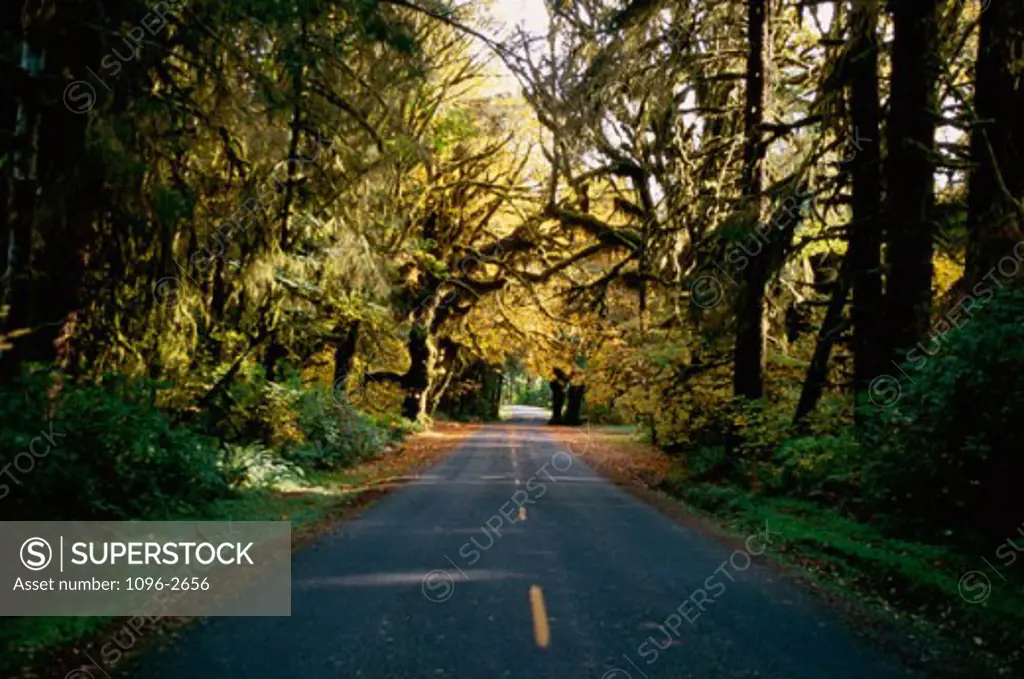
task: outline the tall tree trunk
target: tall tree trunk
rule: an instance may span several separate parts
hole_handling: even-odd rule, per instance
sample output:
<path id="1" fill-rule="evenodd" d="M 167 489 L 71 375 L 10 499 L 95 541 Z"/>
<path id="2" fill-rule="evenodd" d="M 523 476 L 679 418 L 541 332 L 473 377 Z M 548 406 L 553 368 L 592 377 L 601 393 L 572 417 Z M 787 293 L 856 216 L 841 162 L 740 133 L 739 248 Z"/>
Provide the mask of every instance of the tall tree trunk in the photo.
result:
<path id="1" fill-rule="evenodd" d="M 585 385 L 577 385 L 569 385 L 567 396 L 566 410 L 563 422 L 565 425 L 576 426 L 582 424 L 582 409 L 584 401 L 585 389 Z"/>
<path id="2" fill-rule="evenodd" d="M 485 370 L 482 382 L 482 418 L 487 421 L 494 421 L 499 419 L 501 400 L 501 394 L 504 377 L 502 373 L 493 366 L 485 365 Z"/>
<path id="3" fill-rule="evenodd" d="M 563 420 L 563 410 L 565 403 L 565 387 L 562 381 L 557 377 L 549 382 L 552 394 L 552 416 L 549 424 L 562 424 Z"/>
<path id="4" fill-rule="evenodd" d="M 428 413 L 431 417 L 445 400 L 446 396 L 460 372 L 457 367 L 460 345 L 449 338 L 443 338 L 439 343 L 437 364 L 439 373 L 443 372 L 443 378 L 434 385 L 428 398 Z"/>
<path id="5" fill-rule="evenodd" d="M 769 71 L 771 58 L 771 6 L 769 0 L 748 0 L 748 39 L 749 43 L 746 72 L 746 91 L 744 121 L 745 140 L 742 189 L 748 203 L 756 206 L 756 226 L 762 225 L 767 220 L 767 203 L 763 194 L 765 171 L 764 163 L 765 151 L 762 126 L 769 99 Z M 764 257 L 753 257 L 743 272 L 743 284 L 738 306 L 734 360 L 734 396 L 758 400 L 763 394 L 766 341 L 765 295 L 767 264 Z"/>
<path id="6" fill-rule="evenodd" d="M 295 183 L 298 165 L 298 153 L 303 127 L 302 104 L 306 66 L 303 62 L 293 65 L 292 82 L 293 109 L 290 130 L 289 155 L 287 167 L 287 174 L 281 216 L 281 226 L 279 244 L 281 251 L 287 251 L 290 246 L 290 220 L 295 194 Z M 308 46 L 308 23 L 303 19 L 301 30 L 300 46 L 302 51 L 300 58 L 305 60 L 305 52 Z"/>
<path id="7" fill-rule="evenodd" d="M 1024 53 L 1024 3 L 999 0 L 991 4 L 981 15 L 979 46 L 976 68 L 975 101 L 976 118 L 971 138 L 972 156 L 975 168 L 970 176 L 966 289 L 970 289 L 996 267 L 1001 258 L 1015 253 L 1012 248 L 1024 237 L 1024 217 L 1021 213 L 1021 202 L 1024 198 L 1024 86 L 1020 66 Z"/>
<path id="8" fill-rule="evenodd" d="M 7 272 L 6 247 L 9 242 L 11 207 L 13 180 L 10 166 L 0 167 L 0 272 Z M 19 38 L 21 7 L 15 2 L 0 3 L 0 40 L 14 44 Z M 0 96 L 0 138 L 16 140 L 16 124 L 20 101 L 18 96 Z"/>
<path id="9" fill-rule="evenodd" d="M 35 210 L 38 197 L 38 180 L 39 130 L 41 116 L 39 82 L 45 66 L 46 53 L 43 28 L 45 3 L 35 0 L 26 0 L 22 13 L 21 69 L 25 75 L 17 106 L 12 171 L 13 186 L 10 191 L 10 214 L 4 282 L 4 300 L 9 309 L 3 325 L 3 336 L 29 330 L 31 325 L 31 290 L 32 244 L 35 227 Z M 16 340 L 13 347 L 0 355 L 0 378 L 8 380 L 17 374 L 25 357 L 23 349 L 33 338 L 29 337 Z"/>
<path id="10" fill-rule="evenodd" d="M 301 63 L 293 65 L 292 82 L 292 117 L 290 127 L 289 153 L 284 191 L 280 215 L 280 225 L 279 246 L 282 252 L 286 252 L 290 247 L 291 239 L 291 218 L 295 201 L 295 189 L 300 145 L 303 127 L 302 104 L 305 65 Z M 276 361 L 288 354 L 275 335 L 271 337 L 265 357 L 266 372 L 268 380 L 277 382 L 278 376 Z M 308 26 L 304 19 L 301 31 L 301 46 L 304 54 L 308 38 Z"/>
<path id="11" fill-rule="evenodd" d="M 850 105 L 852 126 L 847 169 L 851 175 L 852 195 L 852 217 L 848 257 L 852 276 L 853 302 L 851 310 L 855 392 L 858 396 L 866 392 L 872 380 L 880 374 L 886 357 L 879 344 L 883 298 L 881 263 L 882 230 L 881 223 L 882 195 L 880 141 L 881 108 L 879 98 L 878 59 L 878 29 L 879 9 L 878 0 L 855 0 L 852 15 L 852 62 L 850 66 Z"/>
<path id="12" fill-rule="evenodd" d="M 426 415 L 428 394 L 431 383 L 433 363 L 435 352 L 432 341 L 426 328 L 415 325 L 411 329 L 407 346 L 410 359 L 410 367 L 403 379 L 403 386 L 406 393 L 402 407 L 402 415 L 410 420 L 419 421 Z"/>
<path id="13" fill-rule="evenodd" d="M 940 67 L 937 50 L 939 8 L 943 0 L 891 0 L 894 26 L 890 107 L 887 125 L 888 157 L 886 165 L 887 185 L 886 217 L 887 269 L 885 324 L 888 333 L 886 347 L 892 358 L 900 358 L 898 350 L 908 350 L 918 343 L 927 331 L 930 322 L 933 244 L 933 229 L 930 221 L 934 204 L 934 140 L 937 120 L 936 85 Z"/>
<path id="14" fill-rule="evenodd" d="M 340 390 L 343 394 L 351 369 L 352 361 L 355 355 L 359 336 L 360 321 L 354 320 L 335 330 L 340 335 L 335 346 L 333 383 L 335 391 Z"/>
<path id="15" fill-rule="evenodd" d="M 851 273 L 853 258 L 852 253 L 848 253 L 845 259 L 841 270 L 834 284 L 832 294 L 805 379 L 794 417 L 794 424 L 799 425 L 816 409 L 827 384 L 829 362 L 835 344 L 846 327 L 843 316 L 849 293 Z"/>

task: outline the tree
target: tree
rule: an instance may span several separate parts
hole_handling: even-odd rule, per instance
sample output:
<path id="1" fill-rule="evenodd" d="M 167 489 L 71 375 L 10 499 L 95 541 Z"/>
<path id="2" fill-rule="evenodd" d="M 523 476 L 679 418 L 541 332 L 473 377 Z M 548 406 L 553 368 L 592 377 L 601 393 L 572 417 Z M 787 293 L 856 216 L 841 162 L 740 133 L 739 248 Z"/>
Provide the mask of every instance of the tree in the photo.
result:
<path id="1" fill-rule="evenodd" d="M 766 223 L 768 206 L 764 195 L 766 146 L 764 142 L 762 128 L 770 101 L 772 24 L 770 0 L 748 0 L 747 7 L 748 49 L 746 63 L 744 121 L 744 146 L 741 191 L 751 207 L 750 213 L 757 228 Z M 762 398 L 766 347 L 765 288 L 767 281 L 767 258 L 762 256 L 753 257 L 744 271 L 740 302 L 737 308 L 733 387 L 735 396 L 754 400 Z"/>
<path id="2" fill-rule="evenodd" d="M 886 160 L 886 290 L 884 318 L 887 331 L 886 353 L 896 359 L 898 351 L 911 349 L 923 338 L 929 326 L 931 309 L 934 243 L 933 213 L 935 201 L 935 137 L 937 112 L 937 83 L 940 67 L 938 52 L 939 16 L 942 0 L 891 0 L 894 31 L 889 111 L 886 129 L 888 156 Z"/>
<path id="3" fill-rule="evenodd" d="M 853 297 L 852 308 L 854 380 L 856 395 L 864 394 L 872 381 L 882 373 L 885 356 L 878 343 L 882 328 L 883 286 L 881 266 L 882 218 L 881 112 L 878 81 L 879 9 L 877 0 L 855 0 L 851 20 L 851 36 L 848 57 L 850 112 L 849 172 L 851 187 L 851 214 L 849 252 Z"/>
<path id="4" fill-rule="evenodd" d="M 971 138 L 972 171 L 970 175 L 967 260 L 964 291 L 969 291 L 996 267 L 1001 258 L 1016 253 L 1014 248 L 1024 234 L 1024 118 L 1020 113 L 1024 108 L 1024 87 L 1020 75 L 1021 61 L 1024 54 L 1024 10 L 1019 3 L 995 2 L 981 13 L 975 76 L 974 117 Z"/>

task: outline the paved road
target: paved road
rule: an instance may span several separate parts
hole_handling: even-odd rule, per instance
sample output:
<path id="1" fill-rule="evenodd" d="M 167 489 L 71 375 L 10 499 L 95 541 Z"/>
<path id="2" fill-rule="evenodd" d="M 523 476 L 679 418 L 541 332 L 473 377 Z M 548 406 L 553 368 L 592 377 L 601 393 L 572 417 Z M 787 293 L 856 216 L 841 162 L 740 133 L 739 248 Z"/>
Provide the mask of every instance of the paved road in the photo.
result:
<path id="1" fill-rule="evenodd" d="M 737 552 L 672 521 L 603 480 L 544 436 L 537 409 L 514 410 L 518 423 L 484 427 L 447 460 L 331 536 L 295 555 L 292 618 L 216 619 L 193 627 L 168 651 L 146 654 L 132 675 L 140 679 L 300 679 L 504 678 L 682 679 L 687 678 L 885 679 L 910 676 L 898 664 L 862 641 L 802 591 L 770 568 L 749 563 L 748 553 L 771 549 L 764 535 L 753 536 Z"/>

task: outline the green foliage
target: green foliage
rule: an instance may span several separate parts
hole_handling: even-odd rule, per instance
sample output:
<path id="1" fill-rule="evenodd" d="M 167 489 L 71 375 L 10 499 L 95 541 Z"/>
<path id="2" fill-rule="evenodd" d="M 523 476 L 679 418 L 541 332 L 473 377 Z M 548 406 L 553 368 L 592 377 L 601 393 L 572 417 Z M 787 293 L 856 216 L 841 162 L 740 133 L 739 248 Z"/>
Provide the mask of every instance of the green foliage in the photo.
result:
<path id="1" fill-rule="evenodd" d="M 378 415 L 366 415 L 381 432 L 383 437 L 387 442 L 396 443 L 400 442 L 410 435 L 423 432 L 427 427 L 421 422 L 413 421 L 391 412 L 386 412 Z"/>
<path id="2" fill-rule="evenodd" d="M 699 446 L 685 454 L 685 464 L 677 464 L 666 477 L 665 482 L 668 491 L 674 493 L 695 481 L 699 481 L 714 477 L 719 469 L 725 464 L 728 457 L 723 446 Z"/>
<path id="3" fill-rule="evenodd" d="M 531 376 L 516 359 L 508 359 L 504 367 L 503 376 L 503 401 L 513 405 L 522 405 L 546 407 L 551 406 L 551 390 L 549 382 L 540 377 Z"/>
<path id="4" fill-rule="evenodd" d="M 1006 292 L 971 310 L 973 318 L 964 317 L 960 325 L 909 355 L 911 361 L 903 367 L 914 381 L 902 381 L 902 397 L 879 417 L 868 451 L 872 456 L 869 486 L 875 490 L 878 508 L 900 517 L 900 523 L 921 533 L 981 534 L 997 539 L 1020 521 L 1020 516 L 1008 516 L 1005 508 L 1018 505 L 1020 480 L 1024 477 L 1024 454 L 1019 450 L 1024 431 L 1024 337 L 1024 291 Z"/>
<path id="5" fill-rule="evenodd" d="M 266 379 L 263 368 L 257 365 L 251 367 L 234 378 L 224 400 L 226 405 L 203 413 L 201 419 L 204 429 L 216 434 L 222 440 L 245 443 L 253 441 L 261 441 L 268 447 L 282 446 L 301 439 L 301 433 L 298 423 L 298 410 L 303 388 L 299 376 L 291 375 L 282 382 L 272 382 Z"/>
<path id="6" fill-rule="evenodd" d="M 743 459 L 760 460 L 767 459 L 786 441 L 793 435 L 793 429 L 790 414 L 783 409 L 770 407 L 764 400 L 753 402 L 742 402 L 734 404 L 733 426 L 743 433 L 737 439 L 734 453 Z"/>
<path id="7" fill-rule="evenodd" d="M 453 109 L 446 116 L 439 120 L 434 130 L 433 148 L 437 152 L 445 152 L 455 144 L 478 135 L 479 131 L 476 125 L 474 117 L 471 112 L 464 109 Z"/>
<path id="8" fill-rule="evenodd" d="M 236 487 L 267 488 L 287 486 L 297 486 L 302 483 L 304 474 L 296 465 L 285 460 L 278 453 L 259 444 L 252 443 L 247 445 L 225 444 L 222 462 L 224 473 L 231 485 Z"/>
<path id="9" fill-rule="evenodd" d="M 843 505 L 859 496 L 861 473 L 863 462 L 860 446 L 849 428 L 843 428 L 835 435 L 809 436 L 788 440 L 779 447 L 774 457 L 775 467 L 773 476 L 764 479 L 771 491 L 783 495 L 819 500 L 831 506 Z"/>
<path id="10" fill-rule="evenodd" d="M 514 394 L 513 404 L 520 405 L 543 407 L 549 407 L 551 404 L 551 397 L 550 386 L 546 383 L 541 383 L 540 385 L 528 384 L 526 389 Z"/>
<path id="11" fill-rule="evenodd" d="M 622 425 L 628 422 L 621 412 L 614 408 L 604 404 L 586 404 L 585 411 L 590 421 L 595 424 L 618 425 Z M 550 402 L 544 402 L 542 403 L 528 403 L 523 405 L 538 405 L 544 407 L 550 406 Z M 649 443 L 649 435 L 647 439 Z"/>
<path id="12" fill-rule="evenodd" d="M 301 403 L 304 393 L 297 377 L 283 383 L 279 383 L 263 380 L 259 385 L 259 402 L 245 413 L 246 419 L 245 430 L 253 434 L 257 434 L 270 446 L 284 445 L 301 438 Z"/>
<path id="13" fill-rule="evenodd" d="M 303 438 L 302 442 L 289 446 L 284 453 L 285 457 L 304 468 L 318 470 L 339 468 L 353 465 L 379 455 L 383 451 L 385 439 L 381 429 L 372 417 L 360 412 L 347 403 L 340 403 L 335 400 L 331 391 L 326 389 L 313 389 L 302 394 L 298 401 L 297 419 Z"/>
<path id="14" fill-rule="evenodd" d="M 51 430 L 55 445 L 35 462 L 34 468 L 22 477 L 4 501 L 4 516 L 40 520 L 95 520 L 162 519 L 199 513 L 206 504 L 229 493 L 228 483 L 220 469 L 218 451 L 213 441 L 185 427 L 174 426 L 167 414 L 153 405 L 158 385 L 110 376 L 101 384 L 85 385 L 60 384 L 38 375 L 6 386 L 0 393 L 0 450 L 27 451 L 34 437 Z M 36 452 L 44 452 L 45 446 L 36 442 Z"/>
<path id="15" fill-rule="evenodd" d="M 768 495 L 798 498 L 846 512 L 849 516 L 877 522 L 891 533 L 934 542 L 984 546 L 996 543 L 1015 528 L 1020 518 L 1005 511 L 1017 503 L 1024 464 L 1019 444 L 1024 435 L 1024 335 L 1024 292 L 1005 291 L 961 316 L 961 327 L 935 333 L 933 341 L 909 353 L 898 399 L 888 409 L 872 404 L 863 405 L 866 424 L 859 432 L 848 419 L 846 407 L 836 398 L 826 398 L 799 432 L 790 423 L 791 409 L 766 401 L 722 407 L 711 419 L 699 417 L 707 426 L 692 432 L 694 444 L 678 450 L 681 467 L 666 480 L 666 489 L 680 493 L 691 482 L 724 481 Z M 721 445 L 723 421 L 735 429 L 729 447 Z"/>
<path id="16" fill-rule="evenodd" d="M 236 420 L 234 439 L 221 443 L 175 422 L 154 404 L 165 385 L 109 375 L 101 384 L 60 384 L 38 374 L 0 389 L 0 447 L 13 452 L 3 460 L 17 481 L 8 480 L 8 496 L 2 500 L 5 518 L 102 520 L 159 519 L 202 515 L 235 490 L 303 485 L 306 470 L 338 470 L 378 456 L 387 444 L 398 442 L 422 427 L 395 415 L 368 416 L 349 405 L 335 402 L 328 388 L 303 389 L 294 381 L 284 384 L 268 383 L 255 377 L 238 381 L 231 413 Z M 31 443 L 38 456 L 20 455 L 14 468 L 14 454 L 28 450 Z M 275 445 L 262 443 L 269 437 Z"/>

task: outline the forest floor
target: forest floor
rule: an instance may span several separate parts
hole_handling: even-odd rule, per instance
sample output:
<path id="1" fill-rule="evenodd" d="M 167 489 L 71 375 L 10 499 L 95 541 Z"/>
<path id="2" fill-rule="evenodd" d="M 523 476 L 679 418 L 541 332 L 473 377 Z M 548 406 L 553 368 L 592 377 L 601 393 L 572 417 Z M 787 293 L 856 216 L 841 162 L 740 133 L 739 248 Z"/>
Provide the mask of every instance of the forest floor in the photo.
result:
<path id="1" fill-rule="evenodd" d="M 214 505 L 202 517 L 176 517 L 181 520 L 291 521 L 293 548 L 299 548 L 332 530 L 341 522 L 360 514 L 389 492 L 415 478 L 420 471 L 435 464 L 449 454 L 478 427 L 474 424 L 438 423 L 432 430 L 416 435 L 378 457 L 351 468 L 308 475 L 302 487 L 286 490 L 249 490 Z M 27 617 L 0 619 L 0 676 L 29 679 L 72 676 L 90 677 L 90 674 L 67 675 L 87 661 L 85 656 L 99 657 L 98 645 L 111 638 L 111 633 L 124 624 L 127 618 L 78 617 Z M 151 644 L 160 644 L 173 640 L 189 618 L 161 619 L 156 626 L 146 631 L 146 642 L 130 649 L 132 654 Z"/>
<path id="2" fill-rule="evenodd" d="M 686 481 L 686 466 L 656 447 L 638 441 L 632 426 L 596 426 L 585 429 L 550 427 L 551 435 L 612 481 L 672 517 L 726 540 L 737 535 L 746 535 L 767 522 L 782 534 L 782 546 L 769 554 L 776 564 L 853 622 L 860 631 L 932 675 L 955 677 L 993 677 L 1024 676 L 1024 649 L 1020 630 L 1024 628 L 1024 565 L 994 568 L 995 544 L 989 554 L 965 553 L 941 546 L 906 541 L 887 536 L 873 526 L 854 520 L 834 509 L 803 500 L 759 494 L 749 488 Z"/>

